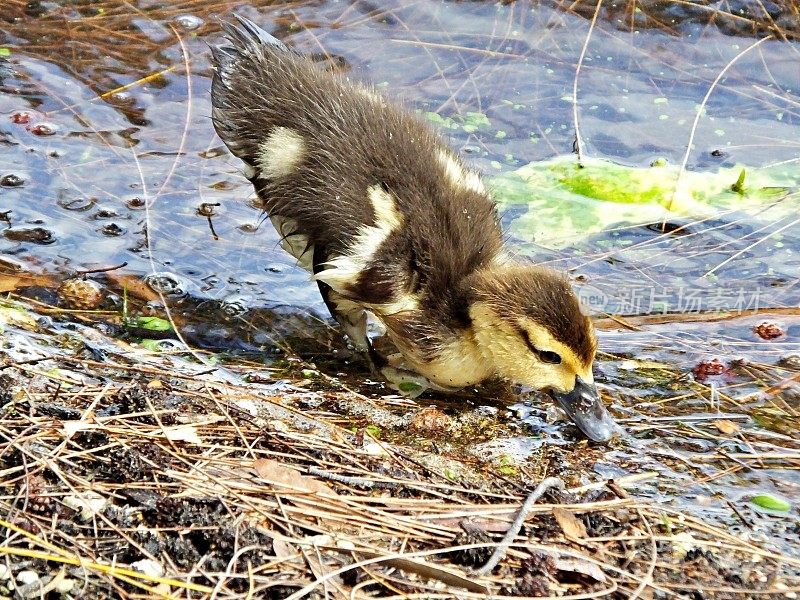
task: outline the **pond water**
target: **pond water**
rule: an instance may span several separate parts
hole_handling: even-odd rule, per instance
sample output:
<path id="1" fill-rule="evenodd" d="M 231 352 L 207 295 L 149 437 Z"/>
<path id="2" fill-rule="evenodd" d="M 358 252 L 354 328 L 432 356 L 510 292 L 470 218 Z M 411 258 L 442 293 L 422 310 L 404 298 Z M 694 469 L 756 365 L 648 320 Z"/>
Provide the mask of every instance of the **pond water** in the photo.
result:
<path id="1" fill-rule="evenodd" d="M 643 168 L 659 158 L 697 172 L 733 166 L 800 166 L 800 20 L 788 5 L 744 1 L 705 5 L 673 2 L 603 3 L 592 26 L 596 3 L 371 2 L 171 2 L 29 2 L 6 0 L 0 10 L 0 266 L 7 271 L 62 273 L 121 265 L 130 275 L 168 274 L 191 299 L 181 305 L 195 342 L 220 349 L 269 347 L 282 318 L 298 329 L 317 327 L 326 341 L 336 337 L 315 315 L 326 316 L 315 287 L 278 246 L 277 236 L 252 203 L 252 188 L 211 127 L 209 45 L 219 38 L 218 18 L 235 9 L 301 51 L 331 56 L 353 77 L 366 80 L 444 125 L 444 134 L 466 160 L 491 177 L 574 150 L 578 122 L 583 155 Z M 768 389 L 798 372 L 790 357 L 800 351 L 800 298 L 800 226 L 794 189 L 775 207 L 766 205 L 759 215 L 729 210 L 701 220 L 686 219 L 682 235 L 662 235 L 660 228 L 626 223 L 583 238 L 559 250 L 547 249 L 516 233 L 509 242 L 518 252 L 570 271 L 583 298 L 599 312 L 626 316 L 726 309 L 745 316 L 731 321 L 676 320 L 668 323 L 602 328 L 599 378 L 637 438 L 631 447 L 613 452 L 594 470 L 602 475 L 652 468 L 670 476 L 648 490 L 654 495 L 733 497 L 757 489 L 800 498 L 797 433 L 798 394 Z M 720 438 L 721 433 L 680 428 L 668 419 L 719 411 L 749 414 L 766 409 L 783 411 L 782 429 L 763 419 L 749 425 L 755 437 Z M 782 443 L 795 462 L 787 469 L 768 461 L 759 469 L 717 477 L 720 448 L 735 456 L 771 451 Z M 774 320 L 783 333 L 773 340 L 754 331 L 765 318 Z M 705 379 L 701 362 L 719 356 L 724 370 Z M 220 327 L 218 313 L 226 309 L 243 318 Z M 254 321 L 258 309 L 275 309 L 279 318 Z M 524 209 L 512 206 L 503 215 L 508 228 Z M 723 500 L 706 501 L 735 522 Z M 718 486 L 713 493 L 702 482 L 707 478 Z M 547 427 L 535 414 L 534 425 Z"/>

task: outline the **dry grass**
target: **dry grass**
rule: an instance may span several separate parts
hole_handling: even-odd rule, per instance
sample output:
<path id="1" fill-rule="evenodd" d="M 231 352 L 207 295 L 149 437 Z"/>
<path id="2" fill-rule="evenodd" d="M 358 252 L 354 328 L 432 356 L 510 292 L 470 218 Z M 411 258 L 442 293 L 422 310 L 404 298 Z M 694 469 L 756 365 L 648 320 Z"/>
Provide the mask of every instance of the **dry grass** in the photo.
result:
<path id="1" fill-rule="evenodd" d="M 35 343 L 54 344 L 47 353 L 23 360 L 6 357 L 1 374 L 6 391 L 0 433 L 4 541 L 0 547 L 12 572 L 30 568 L 42 578 L 24 591 L 33 595 L 69 582 L 74 597 L 311 598 L 459 598 L 553 596 L 574 598 L 617 597 L 685 596 L 700 587 L 712 597 L 740 597 L 800 590 L 800 560 L 681 512 L 626 492 L 655 473 L 581 487 L 575 472 L 550 466 L 503 475 L 498 468 L 457 450 L 440 454 L 407 444 L 382 442 L 326 407 L 360 398 L 355 392 L 328 390 L 313 392 L 300 386 L 245 383 L 252 364 L 230 364 L 211 371 L 177 354 L 157 355 L 96 335 L 90 343 L 105 354 L 102 362 L 90 357 L 82 344 L 56 350 L 58 341 L 10 328 L 8 334 L 30 335 Z M 497 568 L 488 576 L 475 575 L 510 525 L 527 490 L 547 476 L 561 477 L 573 488 L 535 505 Z M 750 451 L 728 455 L 732 468 L 800 468 L 800 448 L 749 438 Z M 649 422 L 648 427 L 684 436 L 687 423 Z M 579 446 L 566 451 L 579 461 L 593 451 Z M 143 558 L 156 562 L 163 570 L 140 572 Z M 386 409 L 394 399 L 359 399 Z M 437 439 L 442 431 L 416 432 Z M 695 430 L 696 440 L 711 434 Z"/>

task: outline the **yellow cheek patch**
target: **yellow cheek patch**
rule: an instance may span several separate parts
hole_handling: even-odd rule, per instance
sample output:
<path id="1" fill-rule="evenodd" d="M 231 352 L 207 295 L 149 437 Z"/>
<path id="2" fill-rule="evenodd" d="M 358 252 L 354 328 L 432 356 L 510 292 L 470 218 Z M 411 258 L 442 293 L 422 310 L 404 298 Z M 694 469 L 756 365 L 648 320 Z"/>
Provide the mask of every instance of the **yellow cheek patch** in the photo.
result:
<path id="1" fill-rule="evenodd" d="M 523 327 L 527 333 L 530 341 L 539 350 L 545 350 L 557 353 L 561 358 L 561 367 L 564 372 L 572 378 L 576 375 L 581 377 L 585 381 L 589 382 L 593 381 L 592 372 L 592 363 L 585 365 L 583 362 L 570 347 L 556 339 L 551 335 L 547 329 L 533 322 L 526 320 L 523 325 Z"/>

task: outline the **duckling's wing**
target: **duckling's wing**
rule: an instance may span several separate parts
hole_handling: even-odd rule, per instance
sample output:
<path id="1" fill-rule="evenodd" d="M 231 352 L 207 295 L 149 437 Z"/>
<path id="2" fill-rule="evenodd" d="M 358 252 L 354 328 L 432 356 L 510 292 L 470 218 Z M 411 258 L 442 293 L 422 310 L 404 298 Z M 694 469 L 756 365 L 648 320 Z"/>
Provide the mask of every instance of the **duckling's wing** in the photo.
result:
<path id="1" fill-rule="evenodd" d="M 373 206 L 368 197 L 368 189 L 379 182 L 382 167 L 376 163 L 376 155 L 394 156 L 414 151 L 416 147 L 384 152 L 385 145 L 374 138 L 391 138 L 391 131 L 383 131 L 387 117 L 383 112 L 384 101 L 363 86 L 357 86 L 320 68 L 314 60 L 293 51 L 251 22 L 239 16 L 238 23 L 222 25 L 228 40 L 213 49 L 212 118 L 216 130 L 231 152 L 245 162 L 244 173 L 253 184 L 264 208 L 272 219 L 283 223 L 278 228 L 283 238 L 292 237 L 298 259 L 314 246 L 320 246 L 327 260 L 347 252 L 363 227 L 374 222 Z M 399 121 L 393 112 L 388 121 Z M 303 238 L 310 244 L 301 247 Z"/>

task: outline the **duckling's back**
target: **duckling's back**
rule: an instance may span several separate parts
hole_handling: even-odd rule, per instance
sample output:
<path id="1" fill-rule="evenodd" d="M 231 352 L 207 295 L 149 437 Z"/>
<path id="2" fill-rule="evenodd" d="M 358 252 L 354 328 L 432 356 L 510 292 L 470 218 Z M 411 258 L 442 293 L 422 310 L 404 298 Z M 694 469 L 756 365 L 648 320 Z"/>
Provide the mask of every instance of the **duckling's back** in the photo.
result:
<path id="1" fill-rule="evenodd" d="M 240 26 L 224 25 L 229 43 L 214 49 L 215 74 L 212 89 L 213 117 L 216 129 L 231 151 L 246 163 L 245 174 L 252 181 L 264 207 L 288 243 L 293 254 L 304 262 L 313 257 L 318 269 L 323 262 L 326 270 L 317 277 L 344 295 L 372 305 L 397 301 L 402 292 L 429 295 L 429 305 L 448 301 L 448 290 L 466 275 L 495 258 L 502 244 L 495 207 L 478 176 L 468 170 L 420 118 L 390 103 L 369 88 L 323 70 L 309 58 L 298 55 L 248 21 L 240 18 Z"/>

